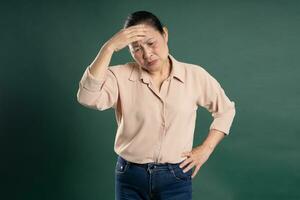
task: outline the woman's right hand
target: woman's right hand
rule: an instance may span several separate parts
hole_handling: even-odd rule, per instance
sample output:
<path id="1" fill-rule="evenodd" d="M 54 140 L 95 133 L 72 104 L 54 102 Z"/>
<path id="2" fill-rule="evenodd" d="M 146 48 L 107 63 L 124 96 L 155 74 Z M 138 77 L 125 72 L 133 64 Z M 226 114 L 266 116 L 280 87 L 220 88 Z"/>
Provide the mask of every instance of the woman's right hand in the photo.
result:
<path id="1" fill-rule="evenodd" d="M 146 26 L 142 24 L 137 25 L 133 26 L 132 26 L 125 29 L 122 29 L 118 32 L 110 39 L 108 40 L 107 44 L 109 48 L 110 49 L 116 52 L 122 49 L 131 43 L 142 39 L 146 36 L 147 30 Z"/>

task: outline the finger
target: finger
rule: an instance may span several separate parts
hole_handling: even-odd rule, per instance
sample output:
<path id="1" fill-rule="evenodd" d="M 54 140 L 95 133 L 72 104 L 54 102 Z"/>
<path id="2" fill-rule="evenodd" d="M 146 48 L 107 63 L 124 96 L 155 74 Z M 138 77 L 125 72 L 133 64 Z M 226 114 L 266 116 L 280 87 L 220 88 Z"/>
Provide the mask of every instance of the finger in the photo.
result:
<path id="1" fill-rule="evenodd" d="M 183 157 L 187 156 L 191 154 L 191 152 L 184 152 L 182 153 L 182 157 Z"/>
<path id="2" fill-rule="evenodd" d="M 126 35 L 131 35 L 137 33 L 148 33 L 149 30 L 146 28 L 136 28 L 134 29 L 125 31 Z"/>
<path id="3" fill-rule="evenodd" d="M 146 27 L 133 27 L 129 29 L 127 29 L 128 33 L 130 33 L 136 31 L 143 30 L 144 31 L 148 31 L 148 28 Z"/>
<path id="4" fill-rule="evenodd" d="M 126 29 L 128 29 L 129 30 L 140 29 L 143 28 L 141 29 L 146 28 L 148 28 L 144 25 L 138 25 L 136 26 L 132 26 Z"/>
<path id="5" fill-rule="evenodd" d="M 129 40 L 138 39 L 143 39 L 147 36 L 145 35 L 134 35 L 128 38 Z"/>
<path id="6" fill-rule="evenodd" d="M 180 168 L 184 168 L 184 166 L 185 166 L 191 162 L 193 160 L 190 158 L 188 158 L 183 161 L 185 162 L 182 162 L 179 166 Z"/>
<path id="7" fill-rule="evenodd" d="M 137 36 L 141 36 L 145 37 L 148 35 L 144 32 L 135 32 L 137 33 L 133 33 L 127 36 L 129 37 L 127 38 L 131 38 Z"/>
<path id="8" fill-rule="evenodd" d="M 147 25 L 143 24 L 136 24 L 138 25 L 134 25 L 127 28 L 130 29 L 132 29 L 141 27 L 145 27 Z"/>
<path id="9" fill-rule="evenodd" d="M 137 24 L 139 25 L 135 25 L 125 28 L 122 29 L 124 30 L 130 30 L 138 28 L 145 27 L 145 25 L 143 24 Z"/>
<path id="10" fill-rule="evenodd" d="M 131 33 L 127 35 L 129 39 L 130 38 L 136 36 L 145 36 L 148 34 L 144 31 L 137 31 L 132 33 Z"/>
<path id="11" fill-rule="evenodd" d="M 184 174 L 185 173 L 194 167 L 194 165 L 195 165 L 192 161 L 188 166 L 183 169 Z"/>
<path id="12" fill-rule="evenodd" d="M 147 33 L 147 31 L 142 29 L 137 30 L 129 31 L 124 31 L 123 34 L 125 36 L 128 38 L 129 38 L 136 35 L 146 35 Z"/>
<path id="13" fill-rule="evenodd" d="M 133 42 L 141 40 L 145 38 L 145 36 L 135 36 L 128 39 L 128 44 L 133 43 Z"/>
<path id="14" fill-rule="evenodd" d="M 192 177 L 193 179 L 195 177 L 198 172 L 200 168 L 200 165 L 199 165 L 197 166 L 196 166 L 193 172 Z"/>
<path id="15" fill-rule="evenodd" d="M 139 29 L 135 30 L 129 31 L 126 33 L 129 37 L 130 36 L 137 34 L 145 34 L 149 33 L 148 30 L 144 29 Z"/>
<path id="16" fill-rule="evenodd" d="M 136 41 L 143 41 L 146 37 L 146 35 L 135 35 L 131 37 L 128 39 L 132 42 L 129 43 L 132 43 Z"/>
<path id="17" fill-rule="evenodd" d="M 184 153 L 181 153 L 185 155 L 191 153 L 189 152 L 182 152 Z"/>

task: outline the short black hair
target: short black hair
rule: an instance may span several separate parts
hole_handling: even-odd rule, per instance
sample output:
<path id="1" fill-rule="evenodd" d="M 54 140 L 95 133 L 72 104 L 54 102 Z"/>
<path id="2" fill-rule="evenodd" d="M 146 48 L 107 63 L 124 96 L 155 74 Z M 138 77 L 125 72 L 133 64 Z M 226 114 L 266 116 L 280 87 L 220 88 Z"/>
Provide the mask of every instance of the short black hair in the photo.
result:
<path id="1" fill-rule="evenodd" d="M 147 24 L 151 26 L 155 29 L 162 34 L 164 33 L 163 29 L 163 25 L 159 19 L 152 13 L 147 11 L 143 11 L 143 10 L 141 11 L 137 11 L 132 13 L 128 15 L 125 21 L 123 28 L 128 28 L 128 27 L 144 23 L 145 24 Z"/>

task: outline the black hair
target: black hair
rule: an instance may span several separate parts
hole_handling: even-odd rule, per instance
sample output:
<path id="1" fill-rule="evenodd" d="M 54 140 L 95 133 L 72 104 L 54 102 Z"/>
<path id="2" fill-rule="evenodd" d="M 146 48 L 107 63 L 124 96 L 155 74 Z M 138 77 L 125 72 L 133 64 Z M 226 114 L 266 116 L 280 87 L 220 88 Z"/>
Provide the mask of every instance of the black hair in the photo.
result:
<path id="1" fill-rule="evenodd" d="M 125 21 L 123 28 L 128 28 L 128 27 L 140 24 L 146 24 L 151 26 L 155 29 L 162 34 L 164 33 L 163 29 L 163 25 L 159 19 L 152 13 L 147 11 L 137 11 L 128 15 L 126 20 Z"/>

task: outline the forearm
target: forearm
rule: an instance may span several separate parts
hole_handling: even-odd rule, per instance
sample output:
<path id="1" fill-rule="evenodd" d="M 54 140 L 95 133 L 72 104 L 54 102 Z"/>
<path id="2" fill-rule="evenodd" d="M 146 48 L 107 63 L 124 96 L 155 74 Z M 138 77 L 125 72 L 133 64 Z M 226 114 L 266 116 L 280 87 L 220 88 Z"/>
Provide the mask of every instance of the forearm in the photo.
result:
<path id="1" fill-rule="evenodd" d="M 96 79 L 100 80 L 104 75 L 109 65 L 114 51 L 108 44 L 109 43 L 105 43 L 100 50 L 96 57 L 93 61 L 90 66 L 90 72 Z"/>
<path id="2" fill-rule="evenodd" d="M 215 129 L 211 129 L 208 135 L 201 145 L 200 146 L 207 148 L 212 151 L 215 149 L 215 148 L 219 143 L 225 136 L 226 135 L 222 132 Z"/>
<path id="3" fill-rule="evenodd" d="M 179 165 L 180 168 L 184 168 L 183 172 L 185 172 L 192 168 L 194 166 L 196 166 L 193 173 L 192 177 L 194 177 L 197 173 L 201 167 L 207 160 L 210 156 L 217 145 L 224 137 L 225 133 L 215 129 L 211 129 L 208 135 L 202 144 L 198 146 L 195 148 L 193 148 L 191 152 L 183 152 L 182 155 L 184 157 L 188 157 L 184 162 Z M 186 167 L 184 166 L 189 165 Z"/>

